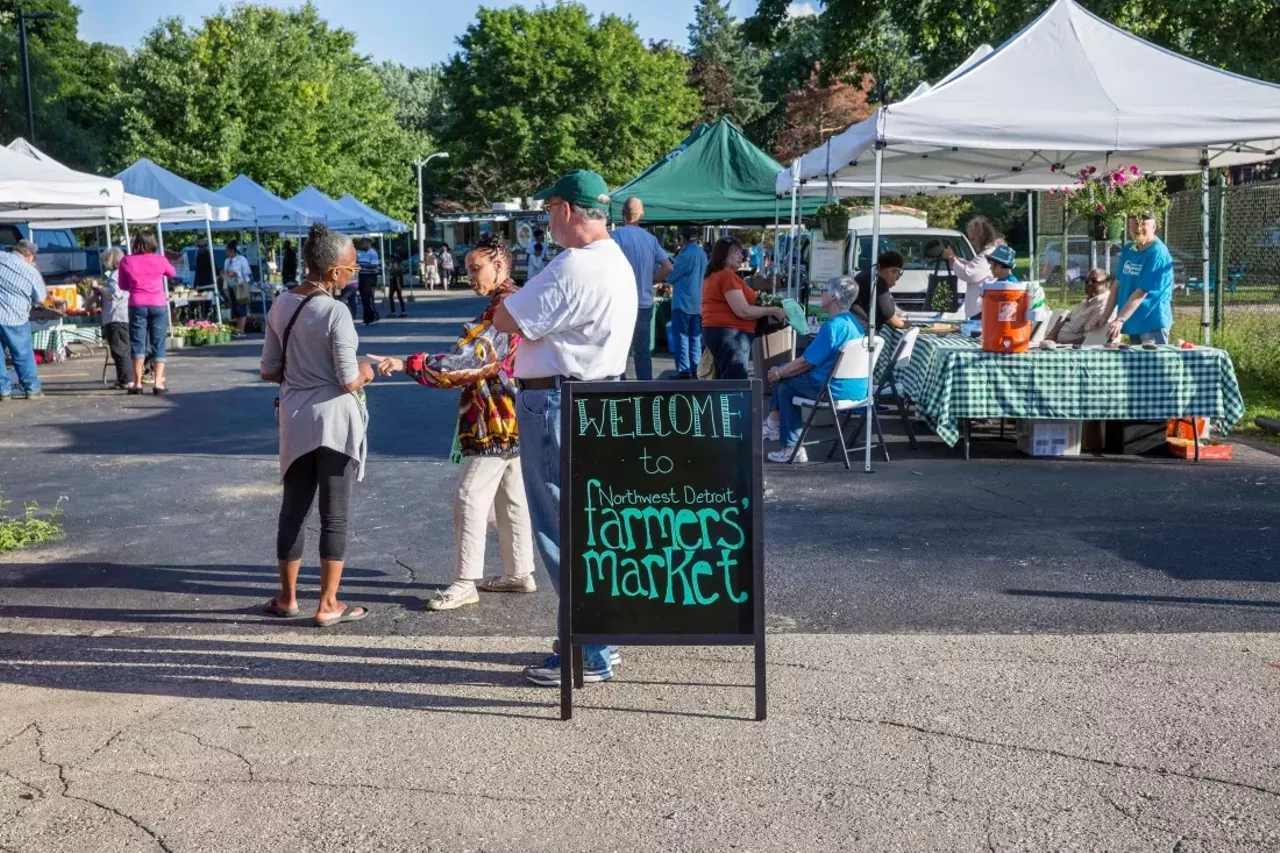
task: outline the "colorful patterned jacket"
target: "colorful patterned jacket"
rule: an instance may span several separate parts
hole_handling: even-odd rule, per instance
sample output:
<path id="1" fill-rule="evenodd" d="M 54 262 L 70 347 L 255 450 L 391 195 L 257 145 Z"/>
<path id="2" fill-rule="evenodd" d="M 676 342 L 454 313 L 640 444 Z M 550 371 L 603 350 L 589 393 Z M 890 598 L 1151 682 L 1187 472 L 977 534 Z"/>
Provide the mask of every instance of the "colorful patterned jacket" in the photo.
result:
<path id="1" fill-rule="evenodd" d="M 422 385 L 439 388 L 461 388 L 457 439 L 464 456 L 494 455 L 507 456 L 518 454 L 518 433 L 515 408 L 516 390 L 512 376 L 515 354 L 520 338 L 500 332 L 492 326 L 493 316 L 499 303 L 516 288 L 509 280 L 496 291 L 487 307 L 476 320 L 463 326 L 463 333 L 450 352 L 434 355 L 419 353 L 406 359 L 406 374 Z"/>

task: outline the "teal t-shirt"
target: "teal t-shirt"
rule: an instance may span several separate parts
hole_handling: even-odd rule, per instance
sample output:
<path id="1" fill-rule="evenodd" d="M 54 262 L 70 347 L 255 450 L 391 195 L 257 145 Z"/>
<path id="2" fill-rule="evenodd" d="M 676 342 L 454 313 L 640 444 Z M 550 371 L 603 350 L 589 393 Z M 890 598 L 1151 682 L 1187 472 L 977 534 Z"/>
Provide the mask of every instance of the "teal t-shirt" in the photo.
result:
<path id="1" fill-rule="evenodd" d="M 865 337 L 865 330 L 851 312 L 843 312 L 832 317 L 820 328 L 812 343 L 804 351 L 803 358 L 813 366 L 812 375 L 820 381 L 824 380 L 833 368 L 842 348 L 851 341 Z M 868 390 L 867 379 L 834 379 L 831 384 L 832 396 L 838 400 L 857 400 L 866 398 Z M 865 351 L 860 350 L 859 354 L 865 357 Z"/>
<path id="2" fill-rule="evenodd" d="M 1122 310 L 1135 290 L 1141 289 L 1147 294 L 1123 326 L 1123 333 L 1131 335 L 1145 334 L 1172 327 L 1173 263 L 1171 254 L 1162 240 L 1157 238 L 1142 251 L 1136 250 L 1131 242 L 1125 245 L 1118 260 L 1118 275 L 1117 307 Z"/>

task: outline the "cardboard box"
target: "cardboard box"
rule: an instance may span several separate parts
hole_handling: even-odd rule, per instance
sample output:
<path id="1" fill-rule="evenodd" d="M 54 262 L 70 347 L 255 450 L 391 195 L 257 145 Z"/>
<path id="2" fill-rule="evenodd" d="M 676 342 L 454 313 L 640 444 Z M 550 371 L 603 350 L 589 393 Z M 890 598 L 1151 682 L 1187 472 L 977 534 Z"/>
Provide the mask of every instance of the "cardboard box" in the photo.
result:
<path id="1" fill-rule="evenodd" d="M 768 335 L 757 337 L 752 345 L 752 357 L 754 376 L 762 380 L 766 397 L 773 390 L 766 375 L 770 368 L 783 365 L 792 359 L 792 348 L 795 335 L 794 330 L 788 327 Z"/>
<path id="2" fill-rule="evenodd" d="M 753 275 L 747 282 L 748 286 L 753 290 L 759 292 L 767 292 L 772 293 L 777 291 L 780 287 L 780 279 L 776 276 L 769 276 Z"/>
<path id="3" fill-rule="evenodd" d="M 1081 451 L 1082 422 L 1073 420 L 1042 420 L 1020 419 L 1018 425 L 1017 446 L 1021 452 L 1034 457 L 1078 456 Z"/>

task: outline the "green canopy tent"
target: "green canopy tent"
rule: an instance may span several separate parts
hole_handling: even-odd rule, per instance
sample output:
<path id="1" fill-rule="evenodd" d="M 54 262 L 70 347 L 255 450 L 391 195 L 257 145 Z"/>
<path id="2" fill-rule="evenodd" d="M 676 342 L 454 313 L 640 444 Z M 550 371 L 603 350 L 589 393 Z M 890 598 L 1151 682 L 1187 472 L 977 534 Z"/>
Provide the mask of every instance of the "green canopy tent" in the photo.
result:
<path id="1" fill-rule="evenodd" d="M 740 129 L 724 117 L 713 124 L 699 126 L 677 148 L 612 194 L 611 218 L 620 220 L 623 202 L 637 196 L 644 202 L 646 224 L 675 223 L 758 223 L 774 222 L 779 202 L 775 189 L 776 176 L 783 167 L 744 136 Z M 804 215 L 811 215 L 821 203 L 821 198 L 804 199 Z"/>

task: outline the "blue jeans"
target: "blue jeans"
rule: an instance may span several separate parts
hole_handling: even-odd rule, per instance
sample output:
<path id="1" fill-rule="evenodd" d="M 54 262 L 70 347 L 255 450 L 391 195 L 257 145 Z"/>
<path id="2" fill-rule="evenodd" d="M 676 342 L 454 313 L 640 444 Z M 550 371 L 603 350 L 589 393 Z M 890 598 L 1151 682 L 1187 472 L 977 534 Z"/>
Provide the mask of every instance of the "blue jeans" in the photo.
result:
<path id="1" fill-rule="evenodd" d="M 34 356 L 30 325 L 24 324 L 9 326 L 0 325 L 0 396 L 10 396 L 12 389 L 8 371 L 3 362 L 3 353 L 7 350 L 14 364 L 14 368 L 21 386 L 28 394 L 40 393 L 41 389 Z"/>
<path id="2" fill-rule="evenodd" d="M 700 313 L 689 313 L 673 309 L 672 314 L 672 322 L 675 334 L 676 350 L 674 355 L 677 373 L 695 374 L 702 354 L 702 323 Z"/>
<path id="3" fill-rule="evenodd" d="M 716 379 L 747 379 L 751 356 L 751 347 L 755 337 L 754 333 L 726 327 L 703 327 L 703 335 L 706 347 L 712 351 L 715 362 Z"/>
<path id="4" fill-rule="evenodd" d="M 154 363 L 164 363 L 166 359 L 166 340 L 169 323 L 168 306 L 130 306 L 129 311 L 130 334 L 132 355 L 134 359 L 146 358 L 149 341 Z"/>
<path id="5" fill-rule="evenodd" d="M 803 412 L 800 407 L 793 404 L 792 399 L 797 396 L 816 400 L 822 389 L 824 383 L 811 371 L 782 380 L 774 386 L 771 399 L 771 410 L 777 410 L 780 414 L 780 438 L 782 446 L 786 448 L 794 447 L 799 440 L 803 427 Z"/>
<path id="6" fill-rule="evenodd" d="M 1139 345 L 1144 343 L 1169 344 L 1171 326 L 1153 331 L 1137 334 L 1128 334 L 1130 344 L 1135 345 Z"/>
<path id="7" fill-rule="evenodd" d="M 633 333 L 632 346 L 635 376 L 638 381 L 648 381 L 653 379 L 652 362 L 652 317 L 653 307 L 651 306 L 639 308 Z"/>
<path id="8" fill-rule="evenodd" d="M 558 595 L 560 590 L 560 515 L 561 391 L 557 389 L 543 390 L 524 390 L 517 395 L 515 408 L 520 439 L 520 461 L 535 541 L 552 584 Z M 606 653 L 606 646 L 587 646 L 583 648 L 584 658 Z"/>

